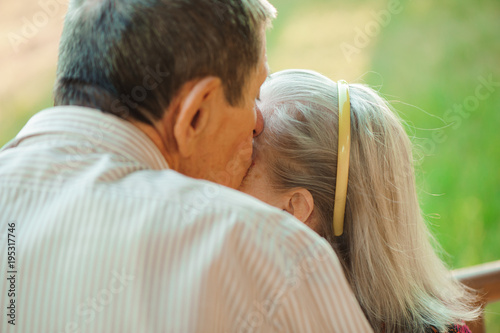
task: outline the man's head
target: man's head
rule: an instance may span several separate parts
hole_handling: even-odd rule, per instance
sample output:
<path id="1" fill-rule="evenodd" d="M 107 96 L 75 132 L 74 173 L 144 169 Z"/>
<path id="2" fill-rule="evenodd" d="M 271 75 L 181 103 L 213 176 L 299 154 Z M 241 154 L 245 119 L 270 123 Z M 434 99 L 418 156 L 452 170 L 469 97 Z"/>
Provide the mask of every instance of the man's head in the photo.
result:
<path id="1" fill-rule="evenodd" d="M 233 161 L 236 155 L 241 155 L 239 148 L 245 148 L 248 135 L 255 130 L 254 100 L 265 77 L 265 29 L 275 15 L 275 9 L 265 0 L 197 0 L 75 0 L 70 3 L 61 40 L 55 95 L 55 105 L 78 105 L 92 107 L 131 121 L 147 132 L 164 153 L 171 167 L 189 176 L 214 180 L 232 186 L 238 186 L 246 156 Z"/>

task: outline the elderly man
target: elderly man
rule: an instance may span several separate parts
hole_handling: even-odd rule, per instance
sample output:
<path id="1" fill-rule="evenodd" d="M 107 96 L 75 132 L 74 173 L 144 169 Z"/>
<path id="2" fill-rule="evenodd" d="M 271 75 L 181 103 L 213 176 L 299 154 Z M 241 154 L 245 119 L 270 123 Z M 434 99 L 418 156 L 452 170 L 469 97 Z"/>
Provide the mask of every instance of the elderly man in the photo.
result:
<path id="1" fill-rule="evenodd" d="M 38 112 L 0 153 L 0 202 L 2 237 L 2 271 L 7 275 L 2 288 L 1 332 L 180 332 L 363 332 L 371 330 L 343 275 L 339 262 L 325 241 L 293 217 L 234 190 L 240 184 L 252 160 L 252 138 L 261 132 L 263 123 L 254 103 L 268 74 L 265 52 L 265 30 L 276 12 L 266 0 L 75 0 L 70 3 L 61 39 L 54 108 Z"/>

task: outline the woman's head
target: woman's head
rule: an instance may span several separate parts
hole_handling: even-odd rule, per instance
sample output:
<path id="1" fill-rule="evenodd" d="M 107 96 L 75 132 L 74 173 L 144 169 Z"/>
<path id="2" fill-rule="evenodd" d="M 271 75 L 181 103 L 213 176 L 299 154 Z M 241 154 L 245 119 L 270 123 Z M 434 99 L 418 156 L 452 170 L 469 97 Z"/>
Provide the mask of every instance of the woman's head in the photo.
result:
<path id="1" fill-rule="evenodd" d="M 305 221 L 332 243 L 332 222 L 336 180 L 338 131 L 338 106 L 337 83 L 315 72 L 302 70 L 287 70 L 272 75 L 261 88 L 261 101 L 258 105 L 265 119 L 265 130 L 255 141 L 255 163 L 242 185 L 242 190 L 280 208 L 288 210 L 294 205 L 288 201 L 295 194 L 307 202 L 307 193 L 296 193 L 299 189 L 306 189 L 315 203 Z M 350 221 L 357 212 L 353 211 L 353 204 L 359 201 L 358 210 L 363 207 L 370 211 L 377 211 L 386 217 L 404 191 L 414 193 L 411 150 L 410 142 L 398 119 L 383 100 L 370 88 L 357 84 L 350 84 L 351 108 L 351 148 L 347 203 L 346 208 L 346 235 L 352 230 Z M 373 201 L 377 201 L 377 207 L 366 207 L 375 205 Z"/>
<path id="2" fill-rule="evenodd" d="M 336 178 L 338 134 L 338 106 L 337 83 L 315 72 L 302 70 L 288 70 L 274 74 L 262 85 L 259 106 L 265 121 L 265 128 L 254 144 L 254 164 L 242 184 L 241 190 L 292 214 L 328 240 L 341 259 L 348 279 L 374 329 L 384 326 L 390 331 L 403 327 L 409 331 L 417 331 L 424 326 L 432 325 L 440 328 L 456 320 L 449 304 L 450 296 L 464 291 L 451 282 L 444 267 L 433 251 L 426 226 L 422 220 L 416 194 L 410 141 L 400 121 L 383 99 L 371 88 L 358 84 L 350 84 L 351 124 L 351 146 L 347 197 L 343 236 L 334 237 L 332 225 Z M 467 317 L 466 311 L 459 311 L 462 318 Z"/>

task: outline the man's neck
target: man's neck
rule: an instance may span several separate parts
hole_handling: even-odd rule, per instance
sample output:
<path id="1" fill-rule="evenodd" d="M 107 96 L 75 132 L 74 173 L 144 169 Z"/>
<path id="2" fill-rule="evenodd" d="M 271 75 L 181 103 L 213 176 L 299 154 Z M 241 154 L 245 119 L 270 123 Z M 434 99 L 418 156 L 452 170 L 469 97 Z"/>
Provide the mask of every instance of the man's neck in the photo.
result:
<path id="1" fill-rule="evenodd" d="M 151 140 L 157 147 L 171 169 L 175 170 L 179 169 L 178 163 L 179 158 L 176 158 L 176 148 L 175 139 L 172 134 L 172 131 L 166 131 L 161 122 L 156 123 L 156 126 L 152 126 L 148 124 L 138 121 L 134 120 L 130 120 L 130 122 L 148 136 Z"/>

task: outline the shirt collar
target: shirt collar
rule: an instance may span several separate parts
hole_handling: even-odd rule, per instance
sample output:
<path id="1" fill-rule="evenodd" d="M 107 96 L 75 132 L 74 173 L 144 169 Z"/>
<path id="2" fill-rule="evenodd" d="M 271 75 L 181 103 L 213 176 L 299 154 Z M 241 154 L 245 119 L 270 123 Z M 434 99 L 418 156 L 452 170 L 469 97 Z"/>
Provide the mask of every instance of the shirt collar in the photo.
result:
<path id="1" fill-rule="evenodd" d="M 77 106 L 57 106 L 39 112 L 32 117 L 15 138 L 4 146 L 2 150 L 15 147 L 24 139 L 45 134 L 76 134 L 88 144 L 98 145 L 103 149 L 119 154 L 146 165 L 155 170 L 168 169 L 168 164 L 158 148 L 146 134 L 129 122 L 110 114 L 105 114 L 99 110 Z"/>

